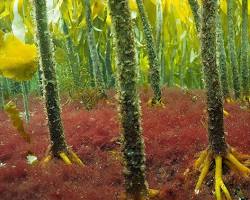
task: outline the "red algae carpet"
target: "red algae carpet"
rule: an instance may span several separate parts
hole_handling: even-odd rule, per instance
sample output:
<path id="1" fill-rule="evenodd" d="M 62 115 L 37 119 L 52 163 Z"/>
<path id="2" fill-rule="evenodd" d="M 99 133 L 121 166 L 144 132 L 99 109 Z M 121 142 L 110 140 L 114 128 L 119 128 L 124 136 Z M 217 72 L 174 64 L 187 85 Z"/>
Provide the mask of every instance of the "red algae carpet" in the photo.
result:
<path id="1" fill-rule="evenodd" d="M 25 127 L 31 136 L 32 141 L 29 145 L 21 138 L 13 127 L 5 113 L 0 110 L 0 200 L 7 200 L 116 200 L 124 192 L 119 137 L 119 126 L 116 102 L 113 96 L 109 101 L 101 102 L 91 111 L 85 110 L 81 104 L 75 102 L 62 105 L 65 133 L 67 142 L 84 162 L 86 167 L 73 165 L 67 166 L 59 160 L 53 160 L 43 167 L 39 164 L 33 165 L 28 165 L 26 159 L 28 152 L 33 152 L 40 160 L 44 157 L 49 143 L 47 125 L 42 101 L 37 98 L 31 98 L 31 123 Z M 141 92 L 142 110 L 142 122 L 143 132 L 146 148 L 146 154 L 147 178 L 150 188 L 160 189 L 159 200 L 214 200 L 213 187 L 213 173 L 209 174 L 203 185 L 199 195 L 194 195 L 194 187 L 199 174 L 192 172 L 192 165 L 199 152 L 207 147 L 205 99 L 203 92 L 199 91 L 186 92 L 178 89 L 170 89 L 164 90 L 165 107 L 153 108 L 146 106 L 150 95 L 144 88 Z M 245 153 L 250 153 L 250 111 L 241 109 L 239 104 L 225 104 L 225 109 L 231 114 L 225 118 L 225 126 L 228 143 L 239 151 Z M 250 199 L 250 181 L 225 170 L 224 181 L 229 189 L 233 199 Z"/>

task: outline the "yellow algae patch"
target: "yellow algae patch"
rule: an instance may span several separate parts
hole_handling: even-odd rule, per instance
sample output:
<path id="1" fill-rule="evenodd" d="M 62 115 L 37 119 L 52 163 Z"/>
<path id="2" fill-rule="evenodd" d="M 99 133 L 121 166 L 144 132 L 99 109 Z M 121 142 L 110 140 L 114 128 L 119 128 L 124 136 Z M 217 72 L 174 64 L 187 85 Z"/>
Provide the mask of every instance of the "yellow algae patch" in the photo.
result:
<path id="1" fill-rule="evenodd" d="M 32 45 L 26 44 L 21 41 L 12 34 L 8 34 L 4 39 L 2 32 L 0 35 L 0 75 L 2 75 L 8 78 L 13 79 L 17 81 L 21 81 L 30 80 L 36 71 L 37 69 L 37 51 L 35 45 Z"/>

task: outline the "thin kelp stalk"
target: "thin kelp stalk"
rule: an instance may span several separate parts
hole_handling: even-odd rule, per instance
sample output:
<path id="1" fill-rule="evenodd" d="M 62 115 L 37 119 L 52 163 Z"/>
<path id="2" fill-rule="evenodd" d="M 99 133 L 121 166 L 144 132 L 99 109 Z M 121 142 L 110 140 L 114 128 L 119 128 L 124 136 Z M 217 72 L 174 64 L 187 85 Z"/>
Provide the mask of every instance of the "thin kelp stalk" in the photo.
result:
<path id="1" fill-rule="evenodd" d="M 103 78 L 105 89 L 107 85 L 107 78 L 108 80 L 107 76 L 107 72 L 105 60 L 101 52 L 100 53 L 101 49 L 99 47 L 98 50 L 98 54 L 102 68 L 102 71 L 101 69 Z"/>
<path id="2" fill-rule="evenodd" d="M 185 70 L 184 66 L 186 66 L 187 58 L 187 41 L 186 36 L 183 40 L 182 51 L 182 58 L 181 63 L 179 67 L 179 73 L 180 87 L 182 88 L 184 85 L 184 68 Z"/>
<path id="3" fill-rule="evenodd" d="M 217 13 L 216 22 L 216 26 L 217 24 L 216 31 L 216 45 L 217 57 L 217 61 L 220 71 L 220 78 L 222 89 L 224 99 L 226 99 L 230 97 L 229 90 L 228 78 L 227 67 L 226 55 L 224 43 L 223 32 L 221 19 L 220 12 Z M 220 7 L 219 10 L 217 11 L 220 11 Z"/>
<path id="4" fill-rule="evenodd" d="M 249 46 L 248 39 L 248 0 L 242 0 L 242 27 L 241 46 L 241 61 L 242 79 L 242 92 L 243 98 L 248 96 L 250 88 L 249 87 L 249 76 L 248 57 L 248 44 Z"/>
<path id="5" fill-rule="evenodd" d="M 146 198 L 148 191 L 147 184 L 145 178 L 145 161 L 144 142 L 142 137 L 141 122 L 141 117 L 138 93 L 136 87 L 137 80 L 135 50 L 135 45 L 133 29 L 127 0 L 109 0 L 110 11 L 115 32 L 118 63 L 118 84 L 119 102 L 120 106 L 119 108 L 123 138 L 123 152 L 125 169 L 124 171 L 127 200 L 138 200 Z"/>
<path id="6" fill-rule="evenodd" d="M 234 27 L 233 14 L 235 5 L 235 1 L 233 0 L 227 0 L 227 17 L 228 25 L 228 47 L 229 51 L 230 63 L 232 71 L 233 85 L 234 95 L 235 99 L 238 99 L 240 96 L 240 85 L 238 69 L 238 65 L 236 56 L 235 39 Z"/>
<path id="7" fill-rule="evenodd" d="M 93 89 L 95 87 L 95 83 L 94 70 L 92 59 L 90 53 L 89 46 L 88 49 L 88 71 L 90 78 L 90 85 Z"/>
<path id="8" fill-rule="evenodd" d="M 74 48 L 74 45 L 72 40 L 70 36 L 68 27 L 65 21 L 62 18 L 63 24 L 63 31 L 65 35 L 66 39 L 66 43 L 67 55 L 71 69 L 75 86 L 79 87 L 81 86 L 80 75 L 80 71 L 79 66 L 80 68 L 80 63 L 78 62 L 77 53 Z"/>
<path id="9" fill-rule="evenodd" d="M 160 86 L 163 84 L 164 80 L 165 67 L 163 59 L 164 59 L 164 47 L 163 49 L 164 42 L 162 39 L 164 38 L 163 24 L 163 13 L 162 2 L 161 0 L 157 0 L 156 5 L 156 43 L 156 53 L 158 57 L 158 59 L 160 66 L 159 70 L 160 72 Z"/>
<path id="10" fill-rule="evenodd" d="M 157 104 L 159 104 L 161 101 L 161 97 L 160 78 L 160 66 L 157 54 L 156 53 L 155 42 L 154 42 L 152 30 L 143 4 L 143 1 L 141 0 L 136 0 L 140 16 L 142 21 L 144 34 L 145 35 L 146 45 L 147 47 L 150 70 L 150 83 L 154 93 L 154 96 L 152 100 L 152 105 Z"/>
<path id="11" fill-rule="evenodd" d="M 195 188 L 195 193 L 198 194 L 203 181 L 207 175 L 209 171 L 215 169 L 215 195 L 217 200 L 223 200 L 222 192 L 224 193 L 225 199 L 230 200 L 232 199 L 229 192 L 224 183 L 222 178 L 223 164 L 224 162 L 231 169 L 238 170 L 245 175 L 250 175 L 250 169 L 240 163 L 234 155 L 235 153 L 227 144 L 225 140 L 224 127 L 223 110 L 223 106 L 222 93 L 219 78 L 219 74 L 217 69 L 216 58 L 216 21 L 217 13 L 218 9 L 217 0 L 203 0 L 202 15 L 201 40 L 201 50 L 202 60 L 205 77 L 205 81 L 207 92 L 207 101 L 208 123 L 208 128 L 209 144 L 208 149 L 201 152 L 200 157 L 196 160 L 195 164 L 195 168 L 201 170 L 199 178 Z M 210 163 L 215 163 L 212 168 Z"/>
<path id="12" fill-rule="evenodd" d="M 163 28 L 167 23 L 166 16 L 167 18 L 167 10 L 165 7 L 164 10 L 162 5 L 162 29 L 161 34 L 162 34 L 161 39 L 161 60 L 160 58 L 161 63 L 160 76 L 161 76 L 160 81 L 161 79 L 161 86 L 167 83 L 167 63 L 171 60 L 168 57 L 167 53 L 169 52 L 165 51 L 166 45 L 166 41 L 164 39 L 166 35 L 165 29 Z M 162 2 L 160 3 L 162 4 Z"/>
<path id="13" fill-rule="evenodd" d="M 108 85 L 106 86 L 110 87 L 114 87 L 115 83 L 115 79 L 114 74 L 112 68 L 112 63 L 111 59 L 112 53 L 112 43 L 111 30 L 109 26 L 107 29 L 106 43 L 105 58 L 105 63 L 107 71 Z"/>
<path id="14" fill-rule="evenodd" d="M 161 53 L 162 47 L 161 49 L 162 43 L 162 41 L 161 43 L 163 36 L 162 38 L 162 33 L 163 17 L 162 4 L 161 0 L 157 0 L 156 9 L 156 54 L 157 52 L 159 63 L 161 60 Z"/>
<path id="15" fill-rule="evenodd" d="M 4 98 L 4 88 L 3 79 L 1 76 L 0 81 L 0 110 L 3 110 L 4 106 L 4 101 L 5 103 Z"/>
<path id="16" fill-rule="evenodd" d="M 196 25 L 196 29 L 199 35 L 200 33 L 201 25 L 201 21 L 200 10 L 199 5 L 197 0 L 188 0 L 189 4 L 191 8 L 194 19 L 195 25 Z"/>
<path id="17" fill-rule="evenodd" d="M 29 99 L 28 94 L 29 96 L 28 92 L 29 94 L 28 88 L 28 84 L 27 82 L 23 82 L 21 83 L 22 89 L 23 102 L 25 114 L 25 119 L 26 123 L 29 123 L 30 119 L 29 104 Z"/>
<path id="18" fill-rule="evenodd" d="M 106 96 L 104 82 L 103 77 L 101 71 L 101 65 L 97 50 L 96 45 L 95 38 L 92 21 L 91 16 L 91 11 L 90 0 L 83 0 L 83 1 L 85 5 L 85 9 L 87 28 L 87 37 L 90 54 L 91 58 L 92 64 L 94 71 L 93 75 L 94 75 L 95 84 L 101 96 L 105 97 Z"/>
<path id="19" fill-rule="evenodd" d="M 61 118 L 61 112 L 59 100 L 59 95 L 55 69 L 55 61 L 53 47 L 48 25 L 47 12 L 46 4 L 46 0 L 34 0 L 35 14 L 35 19 L 37 31 L 37 41 L 39 49 L 40 57 L 40 61 L 43 81 L 44 93 L 48 122 L 50 137 L 51 144 L 50 151 L 50 155 L 44 160 L 47 161 L 54 157 L 61 158 L 66 164 L 71 164 L 71 159 L 77 163 L 82 165 L 82 163 L 78 157 L 68 147 L 65 140 L 64 131 Z"/>
<path id="20" fill-rule="evenodd" d="M 164 85 L 167 81 L 166 68 L 165 64 L 167 63 L 165 61 L 166 57 L 164 49 L 165 49 L 165 42 L 163 39 L 161 43 L 162 52 L 161 57 L 162 57 L 161 60 L 161 85 Z M 163 30 L 163 34 L 162 38 L 164 38 L 164 32 Z"/>

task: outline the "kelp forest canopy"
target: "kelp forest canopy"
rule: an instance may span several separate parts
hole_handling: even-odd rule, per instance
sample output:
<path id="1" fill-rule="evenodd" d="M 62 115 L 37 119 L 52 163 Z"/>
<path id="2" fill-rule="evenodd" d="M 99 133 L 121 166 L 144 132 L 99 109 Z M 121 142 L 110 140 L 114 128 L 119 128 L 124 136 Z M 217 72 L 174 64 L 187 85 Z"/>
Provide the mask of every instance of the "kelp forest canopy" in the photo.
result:
<path id="1" fill-rule="evenodd" d="M 173 86 L 191 88 L 204 88 L 204 84 L 201 63 L 199 35 L 196 29 L 195 20 L 188 0 L 179 1 L 169 0 L 149 0 L 143 2 L 151 25 L 155 43 L 160 70 L 160 79 L 161 85 Z M 48 11 L 49 25 L 55 47 L 55 52 L 60 89 L 66 91 L 71 91 L 75 84 L 82 87 L 91 87 L 96 83 L 94 82 L 96 69 L 92 70 L 92 62 L 91 51 L 88 47 L 88 26 L 86 20 L 86 10 L 83 1 L 79 0 L 67 0 L 63 1 L 55 0 L 48 0 Z M 115 54 L 113 50 L 114 44 L 111 23 L 110 11 L 105 0 L 91 0 L 91 17 L 93 21 L 93 29 L 101 70 L 105 87 L 113 87 L 114 83 L 116 67 L 114 58 Z M 34 44 L 35 31 L 32 12 L 33 8 L 29 0 L 2 0 L 0 3 L 0 26 L 2 31 L 6 34 L 10 32 L 27 44 Z M 144 85 L 149 83 L 149 64 L 145 38 L 136 3 L 136 0 L 129 0 L 129 4 L 134 25 L 134 29 L 136 44 L 138 68 L 138 84 Z M 241 54 L 241 32 L 242 28 L 241 9 L 242 1 L 235 1 L 233 12 L 233 29 L 235 36 L 235 49 L 236 59 L 240 65 Z M 227 6 L 226 0 L 220 1 L 220 13 L 225 47 L 228 47 Z M 225 48 L 228 78 L 228 86 L 233 89 L 233 73 L 230 65 L 229 48 Z M 37 81 L 33 80 L 30 83 L 33 90 L 37 88 Z M 241 76 L 242 68 L 238 64 L 238 72 Z M 36 75 L 33 79 L 37 79 Z"/>

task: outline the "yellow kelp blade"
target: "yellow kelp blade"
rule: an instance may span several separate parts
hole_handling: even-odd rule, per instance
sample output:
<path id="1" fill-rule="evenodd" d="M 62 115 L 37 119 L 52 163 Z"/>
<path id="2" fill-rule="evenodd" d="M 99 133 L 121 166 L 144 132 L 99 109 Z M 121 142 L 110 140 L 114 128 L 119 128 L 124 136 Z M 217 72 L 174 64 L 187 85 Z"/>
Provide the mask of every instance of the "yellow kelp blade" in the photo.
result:
<path id="1" fill-rule="evenodd" d="M 136 0 L 129 0 L 128 2 L 129 4 L 129 8 L 133 11 L 137 11 L 137 7 Z"/>
<path id="2" fill-rule="evenodd" d="M 4 32 L 0 30 L 0 49 L 3 45 L 4 39 Z"/>
<path id="3" fill-rule="evenodd" d="M 23 7 L 22 9 L 23 5 L 23 0 L 18 0 L 18 12 L 20 16 L 23 16 Z"/>
<path id="4" fill-rule="evenodd" d="M 37 53 L 35 45 L 31 45 L 25 44 L 22 42 L 12 34 L 8 34 L 2 41 L 0 45 L 0 75 L 2 75 L 5 77 L 16 80 L 17 81 L 21 81 L 30 80 L 36 71 L 37 69 Z"/>
<path id="5" fill-rule="evenodd" d="M 23 122 L 21 118 L 20 117 L 19 111 L 18 110 L 16 106 L 13 102 L 12 102 L 11 101 L 5 105 L 4 108 L 5 111 L 9 116 L 12 122 L 14 127 L 16 128 L 18 132 L 21 136 L 23 139 L 29 143 L 30 143 L 30 137 L 26 131 L 24 129 Z"/>
<path id="6" fill-rule="evenodd" d="M 92 6 L 92 13 L 93 19 L 94 19 L 103 12 L 106 5 L 105 6 L 105 1 L 103 0 L 95 0 Z"/>

